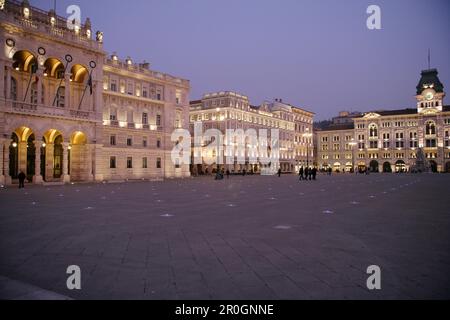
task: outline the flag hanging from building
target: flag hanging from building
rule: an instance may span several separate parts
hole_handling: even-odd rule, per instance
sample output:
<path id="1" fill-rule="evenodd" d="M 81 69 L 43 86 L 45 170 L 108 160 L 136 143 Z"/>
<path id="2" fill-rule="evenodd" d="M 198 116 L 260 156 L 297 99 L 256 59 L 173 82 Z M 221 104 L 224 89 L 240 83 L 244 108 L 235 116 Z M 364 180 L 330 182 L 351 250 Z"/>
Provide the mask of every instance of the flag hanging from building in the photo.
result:
<path id="1" fill-rule="evenodd" d="M 90 89 L 90 95 L 94 94 L 93 93 L 92 79 L 92 75 L 90 75 L 89 74 L 88 85 Z"/>

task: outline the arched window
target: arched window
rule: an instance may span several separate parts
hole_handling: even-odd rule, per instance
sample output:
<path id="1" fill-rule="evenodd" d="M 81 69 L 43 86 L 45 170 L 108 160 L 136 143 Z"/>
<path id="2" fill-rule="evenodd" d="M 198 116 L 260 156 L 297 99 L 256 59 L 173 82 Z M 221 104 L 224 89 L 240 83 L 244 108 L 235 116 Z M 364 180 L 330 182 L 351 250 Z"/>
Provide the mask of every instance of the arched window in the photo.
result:
<path id="1" fill-rule="evenodd" d="M 371 124 L 369 127 L 369 137 L 378 137 L 378 133 L 377 126 L 375 124 Z"/>
<path id="2" fill-rule="evenodd" d="M 61 108 L 65 107 L 65 87 L 61 86 L 62 87 L 59 87 L 57 94 L 56 105 L 57 107 L 61 107 Z"/>
<path id="3" fill-rule="evenodd" d="M 426 123 L 426 135 L 435 135 L 436 133 L 436 127 L 434 122 L 432 121 L 430 121 Z"/>

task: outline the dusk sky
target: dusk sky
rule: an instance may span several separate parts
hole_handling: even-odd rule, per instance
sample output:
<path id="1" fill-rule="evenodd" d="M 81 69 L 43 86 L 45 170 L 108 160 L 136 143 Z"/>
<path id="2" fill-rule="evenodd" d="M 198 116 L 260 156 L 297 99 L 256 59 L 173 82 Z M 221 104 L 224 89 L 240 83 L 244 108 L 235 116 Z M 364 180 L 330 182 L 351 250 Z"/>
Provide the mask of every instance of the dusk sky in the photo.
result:
<path id="1" fill-rule="evenodd" d="M 93 31 L 100 30 L 104 32 L 105 49 L 109 54 L 115 51 L 123 59 L 130 55 L 135 62 L 149 61 L 153 69 L 191 80 L 191 100 L 198 99 L 205 92 L 232 90 L 249 96 L 251 104 L 258 105 L 263 101 L 277 98 L 315 112 L 315 121 L 330 118 L 341 110 L 356 110 L 363 111 L 415 107 L 415 88 L 419 80 L 421 70 L 427 68 L 428 47 L 431 49 L 431 67 L 437 68 L 446 91 L 450 91 L 450 0 L 417 1 L 411 0 L 346 0 L 340 1 L 308 0 L 128 0 L 57 0 L 57 13 L 65 17 L 67 5 L 76 4 L 81 8 L 83 24 L 86 17 L 91 17 Z M 366 9 L 371 4 L 380 5 L 382 30 L 368 30 Z M 47 10 L 53 7 L 53 0 L 31 0 L 30 4 Z"/>

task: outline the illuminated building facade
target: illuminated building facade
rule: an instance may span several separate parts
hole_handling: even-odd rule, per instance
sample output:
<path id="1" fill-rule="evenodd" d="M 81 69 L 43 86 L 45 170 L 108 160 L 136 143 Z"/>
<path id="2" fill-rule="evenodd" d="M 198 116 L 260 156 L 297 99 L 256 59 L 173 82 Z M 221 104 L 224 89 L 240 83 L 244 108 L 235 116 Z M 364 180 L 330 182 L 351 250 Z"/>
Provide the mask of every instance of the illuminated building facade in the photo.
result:
<path id="1" fill-rule="evenodd" d="M 103 34 L 99 32 L 93 33 L 90 20 L 86 19 L 85 23 L 72 29 L 68 28 L 66 19 L 56 15 L 54 11 L 45 12 L 29 5 L 28 1 L 6 1 L 0 12 L 0 42 L 2 46 L 0 57 L 0 131 L 0 151 L 1 169 L 0 182 L 8 184 L 16 180 L 19 172 L 24 172 L 32 183 L 60 183 L 65 182 L 140 179 L 158 179 L 166 177 L 182 177 L 190 175 L 188 165 L 175 166 L 169 157 L 173 146 L 170 136 L 175 127 L 188 126 L 189 98 L 189 81 L 151 70 L 148 63 L 135 64 L 129 59 L 122 63 L 115 54 L 108 59 L 103 49 Z"/>
<path id="2" fill-rule="evenodd" d="M 430 170 L 436 172 L 450 172 L 450 145 L 449 141 L 450 125 L 450 106 L 444 106 L 444 87 L 438 77 L 437 69 L 422 70 L 420 81 L 416 89 L 416 108 L 398 110 L 376 111 L 354 116 L 352 124 L 331 125 L 316 131 L 317 159 L 319 167 L 324 168 L 331 167 L 335 170 L 344 171 L 350 171 L 353 165 L 355 169 L 365 170 L 367 167 L 370 171 L 379 172 L 396 172 L 414 169 L 418 155 L 422 153 Z"/>
<path id="3" fill-rule="evenodd" d="M 265 102 L 258 106 L 251 105 L 247 96 L 227 91 L 205 94 L 201 100 L 191 101 L 190 106 L 190 127 L 191 135 L 194 136 L 194 123 L 201 122 L 203 132 L 211 128 L 219 129 L 224 135 L 227 129 L 241 129 L 245 131 L 249 129 L 267 129 L 269 135 L 271 129 L 279 129 L 279 165 L 284 173 L 296 172 L 299 166 L 305 165 L 308 159 L 311 165 L 313 160 L 312 127 L 314 113 L 305 110 L 285 103 L 280 99 L 276 99 L 272 102 Z M 250 154 L 256 152 L 258 146 L 246 141 L 244 156 L 246 160 L 244 164 L 239 163 L 220 165 L 220 169 L 228 169 L 232 172 L 240 172 L 244 169 L 248 172 L 259 173 L 263 165 L 259 163 L 249 163 L 248 159 Z M 212 172 L 217 168 L 217 164 L 208 165 L 204 163 L 195 165 L 191 168 L 194 174 Z M 205 154 L 201 147 L 192 151 L 201 154 L 203 158 L 215 157 L 215 154 Z"/>

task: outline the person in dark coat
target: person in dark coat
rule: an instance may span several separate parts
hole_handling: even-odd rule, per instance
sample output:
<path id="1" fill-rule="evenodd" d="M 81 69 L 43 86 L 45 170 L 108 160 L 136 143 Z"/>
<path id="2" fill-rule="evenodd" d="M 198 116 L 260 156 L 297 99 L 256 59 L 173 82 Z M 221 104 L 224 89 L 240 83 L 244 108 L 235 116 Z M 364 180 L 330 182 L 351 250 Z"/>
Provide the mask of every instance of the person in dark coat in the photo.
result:
<path id="1" fill-rule="evenodd" d="M 278 170 L 278 177 L 281 177 L 281 172 L 282 172 L 280 167 Z"/>
<path id="2" fill-rule="evenodd" d="M 19 189 L 24 188 L 24 182 L 26 178 L 26 176 L 24 172 L 22 171 L 21 171 L 18 176 L 19 180 Z"/>
<path id="3" fill-rule="evenodd" d="M 313 180 L 316 180 L 317 170 L 315 166 L 312 170 L 312 174 Z"/>
<path id="4" fill-rule="evenodd" d="M 228 179 L 230 175 L 230 171 L 228 168 L 226 171 L 227 180 Z"/>
<path id="5" fill-rule="evenodd" d="M 303 175 L 304 171 L 303 167 L 300 167 L 299 174 L 299 180 L 303 180 Z"/>
<path id="6" fill-rule="evenodd" d="M 307 166 L 304 170 L 304 180 L 307 181 L 308 179 L 309 169 Z"/>

